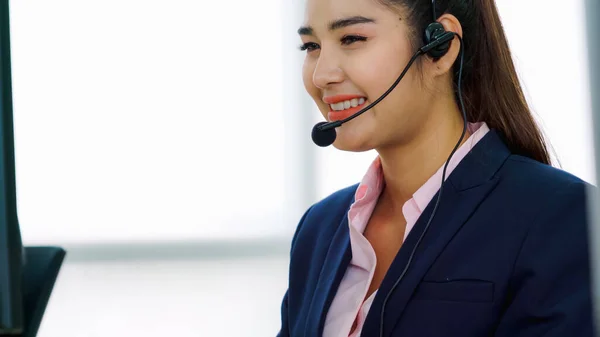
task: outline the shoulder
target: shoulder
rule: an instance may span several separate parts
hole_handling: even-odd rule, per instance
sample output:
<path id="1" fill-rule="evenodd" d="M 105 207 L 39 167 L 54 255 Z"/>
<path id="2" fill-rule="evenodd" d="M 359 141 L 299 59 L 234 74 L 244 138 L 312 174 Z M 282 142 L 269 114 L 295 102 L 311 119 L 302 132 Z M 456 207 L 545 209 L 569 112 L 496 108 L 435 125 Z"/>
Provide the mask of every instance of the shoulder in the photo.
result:
<path id="1" fill-rule="evenodd" d="M 541 163 L 526 157 L 515 155 L 510 155 L 498 175 L 500 180 L 497 188 L 503 191 L 510 192 L 510 199 L 512 200 L 525 202 L 529 205 L 541 204 L 540 206 L 548 206 L 558 200 L 571 199 L 577 199 L 582 200 L 590 189 L 595 187 L 574 175 L 561 169 Z"/>
<path id="2" fill-rule="evenodd" d="M 506 167 L 511 170 L 518 170 L 517 172 L 522 176 L 535 179 L 533 180 L 547 183 L 555 182 L 560 184 L 565 183 L 584 183 L 584 181 L 578 177 L 570 173 L 556 167 L 541 163 L 532 159 L 518 155 L 512 155 L 508 157 Z"/>
<path id="3" fill-rule="evenodd" d="M 552 235 L 558 238 L 566 234 L 578 236 L 578 239 L 584 238 L 587 225 L 587 196 L 593 186 L 574 175 L 559 168 L 544 164 L 525 157 L 511 154 L 505 157 L 501 165 L 494 167 L 495 172 L 486 177 L 487 181 L 483 184 L 463 189 L 457 189 L 457 204 L 461 204 L 460 198 L 469 195 L 471 189 L 481 188 L 474 191 L 480 201 L 474 211 L 470 224 L 484 235 L 503 237 L 510 241 L 511 246 L 518 250 L 525 238 L 543 238 Z M 480 163 L 478 169 L 486 170 L 485 163 Z"/>
<path id="4" fill-rule="evenodd" d="M 511 155 L 507 160 L 498 174 L 498 184 L 490 199 L 493 203 L 494 216 L 505 220 L 501 224 L 515 233 L 522 233 L 528 238 L 526 242 L 536 242 L 542 239 L 548 244 L 568 238 L 573 242 L 583 243 L 587 239 L 588 213 L 587 201 L 589 193 L 595 192 L 596 188 L 578 177 L 561 169 L 532 160 L 521 156 Z"/>

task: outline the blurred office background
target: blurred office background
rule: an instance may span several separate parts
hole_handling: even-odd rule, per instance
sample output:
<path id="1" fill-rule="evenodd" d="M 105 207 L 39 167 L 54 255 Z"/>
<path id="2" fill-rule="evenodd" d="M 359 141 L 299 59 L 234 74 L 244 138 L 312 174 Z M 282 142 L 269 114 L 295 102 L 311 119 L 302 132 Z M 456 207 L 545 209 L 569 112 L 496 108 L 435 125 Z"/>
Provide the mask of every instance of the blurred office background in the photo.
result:
<path id="1" fill-rule="evenodd" d="M 18 201 L 23 238 L 26 245 L 62 245 L 69 251 L 40 330 L 39 337 L 136 336 L 274 336 L 278 330 L 280 301 L 286 287 L 289 243 L 297 222 L 307 206 L 336 190 L 359 181 L 376 153 L 343 153 L 331 148 L 317 148 L 310 140 L 311 126 L 321 119 L 309 97 L 305 94 L 300 75 L 303 57 L 296 32 L 304 13 L 302 1 L 170 1 L 112 0 L 97 1 L 49 0 L 11 1 L 12 48 Z M 582 1 L 531 1 L 505 0 L 497 2 L 527 96 L 564 169 L 594 184 L 583 5 Z M 530 27 L 548 25 L 551 20 L 553 34 L 531 34 Z"/>

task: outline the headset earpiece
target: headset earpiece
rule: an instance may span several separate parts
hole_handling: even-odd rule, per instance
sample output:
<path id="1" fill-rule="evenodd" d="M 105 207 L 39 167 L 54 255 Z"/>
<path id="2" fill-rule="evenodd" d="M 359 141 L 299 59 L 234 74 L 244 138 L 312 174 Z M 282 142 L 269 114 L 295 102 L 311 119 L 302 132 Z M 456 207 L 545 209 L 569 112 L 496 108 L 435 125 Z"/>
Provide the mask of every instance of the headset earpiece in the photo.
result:
<path id="1" fill-rule="evenodd" d="M 424 33 L 424 42 L 425 46 L 430 45 L 443 36 L 448 35 L 445 29 L 442 24 L 438 22 L 435 22 L 428 25 Z M 445 55 L 448 51 L 450 47 L 450 41 L 447 41 L 438 45 L 433 48 L 427 48 L 427 54 L 436 60 Z"/>

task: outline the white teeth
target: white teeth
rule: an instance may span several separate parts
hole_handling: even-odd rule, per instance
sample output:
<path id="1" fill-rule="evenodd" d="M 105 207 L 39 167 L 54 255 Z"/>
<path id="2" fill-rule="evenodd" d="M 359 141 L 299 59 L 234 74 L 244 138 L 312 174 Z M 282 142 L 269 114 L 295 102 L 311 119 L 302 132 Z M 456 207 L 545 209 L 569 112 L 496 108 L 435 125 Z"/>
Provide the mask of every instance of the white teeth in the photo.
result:
<path id="1" fill-rule="evenodd" d="M 365 102 L 365 98 L 361 98 L 359 99 L 355 98 L 353 99 L 344 101 L 333 104 L 330 104 L 331 109 L 335 111 L 339 111 L 343 110 L 348 109 L 351 107 L 355 107 L 361 105 Z"/>

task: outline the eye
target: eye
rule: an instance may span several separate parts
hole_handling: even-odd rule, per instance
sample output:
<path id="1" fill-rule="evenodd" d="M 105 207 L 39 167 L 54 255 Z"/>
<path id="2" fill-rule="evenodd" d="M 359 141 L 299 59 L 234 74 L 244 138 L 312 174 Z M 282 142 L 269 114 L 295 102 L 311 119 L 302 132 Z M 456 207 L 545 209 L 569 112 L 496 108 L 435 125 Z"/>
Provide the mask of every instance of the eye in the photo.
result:
<path id="1" fill-rule="evenodd" d="M 302 51 L 306 51 L 310 52 L 315 50 L 319 48 L 319 45 L 315 43 L 311 42 L 308 42 L 301 45 L 300 45 L 299 49 Z"/>
<path id="2" fill-rule="evenodd" d="M 340 41 L 341 41 L 342 45 L 349 45 L 355 42 L 362 41 L 366 41 L 367 39 L 366 37 L 355 35 L 347 35 L 343 37 L 342 37 Z"/>

